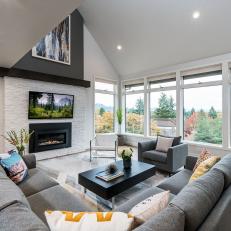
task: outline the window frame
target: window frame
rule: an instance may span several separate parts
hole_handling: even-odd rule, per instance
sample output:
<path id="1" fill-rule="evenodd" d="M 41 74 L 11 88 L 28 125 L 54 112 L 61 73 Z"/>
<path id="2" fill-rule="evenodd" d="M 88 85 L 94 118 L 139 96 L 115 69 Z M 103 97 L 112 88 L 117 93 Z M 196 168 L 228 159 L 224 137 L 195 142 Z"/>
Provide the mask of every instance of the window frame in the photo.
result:
<path id="1" fill-rule="evenodd" d="M 126 81 L 123 83 L 122 96 L 124 98 L 123 103 L 124 101 L 123 111 L 124 117 L 123 115 L 124 121 L 123 130 L 126 135 L 141 136 L 145 136 L 145 108 L 144 111 L 144 117 L 143 126 L 144 130 L 143 134 L 131 133 L 127 132 L 127 113 L 126 100 L 126 96 L 129 95 L 143 94 L 144 104 L 145 106 L 145 85 L 144 81 L 140 80 L 141 81 L 132 82 L 128 82 Z M 129 85 L 133 86 L 138 85 L 143 85 L 144 87 L 144 89 L 142 90 L 135 90 L 126 92 L 126 86 L 130 86 Z"/>
<path id="2" fill-rule="evenodd" d="M 187 89 L 199 88 L 204 87 L 221 86 L 222 90 L 222 100 L 221 98 L 222 104 L 222 143 L 220 144 L 207 143 L 205 142 L 191 141 L 184 139 L 184 121 L 184 111 L 182 111 L 182 116 L 183 124 L 181 133 L 182 135 L 182 139 L 186 142 L 188 143 L 201 145 L 206 147 L 210 146 L 217 147 L 223 147 L 224 143 L 223 124 L 224 123 L 223 116 L 223 86 L 224 82 L 223 77 L 223 73 L 222 68 L 221 70 L 211 71 L 210 71 L 203 73 L 197 73 L 190 75 L 183 76 L 182 74 L 180 77 L 181 79 L 180 90 L 182 93 L 182 110 L 184 110 L 184 90 Z M 193 83 L 189 83 L 191 84 L 184 83 L 184 77 L 191 76 L 188 78 L 193 78 L 194 75 L 195 77 L 195 78 L 203 76 L 208 76 L 211 74 L 218 74 L 218 73 L 222 76 L 222 80 L 214 81 L 203 82 Z"/>
<path id="3" fill-rule="evenodd" d="M 116 126 L 115 120 L 116 118 L 115 113 L 117 108 L 116 99 L 117 93 L 117 89 L 118 85 L 116 81 L 107 80 L 98 78 L 97 77 L 94 81 L 94 114 L 93 112 L 94 118 L 94 135 L 97 134 L 96 131 L 96 124 L 95 117 L 96 119 L 95 108 L 95 103 L 96 105 L 95 97 L 97 93 L 102 94 L 108 95 L 112 95 L 113 97 L 113 131 L 106 134 L 112 134 L 116 133 Z M 113 86 L 113 91 L 105 90 L 96 89 L 95 86 L 95 84 L 96 82 L 112 84 Z M 103 132 L 102 134 L 104 134 Z"/>
<path id="4" fill-rule="evenodd" d="M 148 80 L 147 86 L 148 102 L 148 118 L 147 120 L 148 124 L 148 128 L 149 128 L 147 132 L 147 136 L 150 137 L 157 137 L 151 135 L 151 101 L 151 93 L 154 92 L 162 92 L 175 90 L 176 95 L 175 98 L 177 97 L 177 84 L 176 75 L 174 78 L 173 76 L 169 74 L 170 75 L 165 75 L 165 77 L 164 78 L 156 79 L 156 81 L 154 80 Z M 172 80 L 175 79 L 175 81 L 176 85 L 174 86 L 165 87 L 153 88 L 150 87 L 151 83 L 155 82 L 159 83 L 164 82 L 171 82 L 167 80 Z M 177 110 L 177 99 L 176 101 L 176 112 Z M 177 125 L 176 128 L 177 130 Z"/>

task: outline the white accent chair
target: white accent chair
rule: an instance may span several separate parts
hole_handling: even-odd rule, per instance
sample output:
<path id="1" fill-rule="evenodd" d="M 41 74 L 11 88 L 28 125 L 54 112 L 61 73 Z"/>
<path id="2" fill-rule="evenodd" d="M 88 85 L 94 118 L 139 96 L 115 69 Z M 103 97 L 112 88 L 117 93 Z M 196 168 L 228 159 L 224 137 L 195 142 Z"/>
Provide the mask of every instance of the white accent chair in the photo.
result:
<path id="1" fill-rule="evenodd" d="M 90 161 L 92 161 L 92 158 L 114 158 L 116 162 L 117 151 L 118 149 L 118 138 L 116 134 L 98 134 L 91 140 L 90 141 Z M 114 155 L 110 155 L 110 153 L 104 156 L 105 155 L 98 155 L 97 153 L 98 151 L 107 152 L 114 152 Z M 94 151 L 94 156 L 93 154 Z"/>

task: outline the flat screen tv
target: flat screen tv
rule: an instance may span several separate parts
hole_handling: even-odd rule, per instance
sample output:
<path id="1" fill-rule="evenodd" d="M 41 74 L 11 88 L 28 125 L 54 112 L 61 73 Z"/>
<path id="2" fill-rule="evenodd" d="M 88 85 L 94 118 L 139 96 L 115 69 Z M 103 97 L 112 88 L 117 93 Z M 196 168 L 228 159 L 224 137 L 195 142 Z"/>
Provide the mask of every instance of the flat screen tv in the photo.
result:
<path id="1" fill-rule="evenodd" d="M 38 92 L 30 91 L 29 94 L 29 101 L 28 118 L 31 119 L 56 119 L 69 118 L 73 118 L 74 97 L 73 95 L 59 94 L 54 93 Z"/>

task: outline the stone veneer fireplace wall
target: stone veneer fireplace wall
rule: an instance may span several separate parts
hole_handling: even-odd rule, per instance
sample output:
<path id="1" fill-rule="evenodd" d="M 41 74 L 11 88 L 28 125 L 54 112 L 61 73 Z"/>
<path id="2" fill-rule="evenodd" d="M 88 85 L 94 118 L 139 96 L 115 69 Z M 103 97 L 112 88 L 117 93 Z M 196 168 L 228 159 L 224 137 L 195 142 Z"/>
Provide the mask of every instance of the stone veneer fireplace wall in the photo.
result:
<path id="1" fill-rule="evenodd" d="M 4 110 L 0 112 L 0 123 L 3 122 L 1 134 L 12 129 L 14 130 L 18 130 L 21 128 L 25 128 L 29 129 L 29 124 L 37 123 L 63 123 L 68 122 L 72 124 L 72 147 L 60 149 L 49 151 L 40 152 L 36 154 L 38 159 L 50 158 L 52 157 L 65 155 L 77 152 L 82 151 L 88 148 L 89 144 L 89 131 L 87 118 L 89 118 L 89 104 L 89 94 L 90 89 L 88 88 L 79 87 L 68 85 L 51 83 L 39 81 L 29 80 L 9 77 L 5 77 L 0 84 L 3 90 L 0 94 L 4 96 L 0 98 L 3 99 L 3 108 Z M 28 101 L 29 91 L 41 91 L 58 93 L 65 94 L 71 94 L 75 96 L 74 113 L 73 119 L 37 120 L 28 120 Z M 4 151 L 6 151 L 13 147 L 4 141 L 3 147 Z"/>

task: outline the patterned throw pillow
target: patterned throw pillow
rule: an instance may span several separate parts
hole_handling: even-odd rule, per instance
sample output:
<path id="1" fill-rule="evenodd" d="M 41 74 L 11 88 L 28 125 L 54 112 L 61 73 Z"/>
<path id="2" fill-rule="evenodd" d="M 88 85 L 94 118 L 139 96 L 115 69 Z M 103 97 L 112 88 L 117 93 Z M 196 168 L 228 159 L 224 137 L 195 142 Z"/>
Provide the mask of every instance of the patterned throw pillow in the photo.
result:
<path id="1" fill-rule="evenodd" d="M 174 138 L 170 138 L 161 136 L 158 136 L 156 148 L 156 151 L 165 152 L 167 152 L 170 147 L 172 147 L 173 142 Z"/>
<path id="2" fill-rule="evenodd" d="M 193 182 L 192 181 L 197 179 L 201 176 L 203 175 L 211 169 L 220 159 L 221 158 L 217 156 L 213 156 L 211 157 L 200 163 L 200 164 L 196 169 L 190 178 L 189 182 Z"/>
<path id="3" fill-rule="evenodd" d="M 200 154 L 195 165 L 193 169 L 193 173 L 200 164 L 201 163 L 207 159 L 211 157 L 212 157 L 212 155 L 207 149 L 203 149 Z"/>
<path id="4" fill-rule="evenodd" d="M 131 214 L 134 218 L 135 223 L 134 226 L 136 227 L 140 225 L 149 219 L 153 216 L 157 214 L 162 210 L 167 207 L 167 206 L 169 202 L 170 193 L 169 191 L 166 191 L 159 193 L 152 196 L 146 199 L 138 204 L 130 210 L 129 214 Z"/>
<path id="5" fill-rule="evenodd" d="M 13 150 L 9 152 L 10 156 L 8 158 L 4 158 L 0 159 L 0 163 L 1 165 L 4 169 L 11 180 L 17 184 L 23 181 L 27 175 L 28 171 L 27 167 L 21 156 L 19 155 L 17 151 Z"/>
<path id="6" fill-rule="evenodd" d="M 85 231 L 89 230 L 92 231 L 126 231 L 131 230 L 132 225 L 133 221 L 133 217 L 125 213 L 119 212 L 80 212 L 58 211 L 46 211 L 45 213 L 46 219 L 51 231 L 62 231 L 66 230 Z"/>

